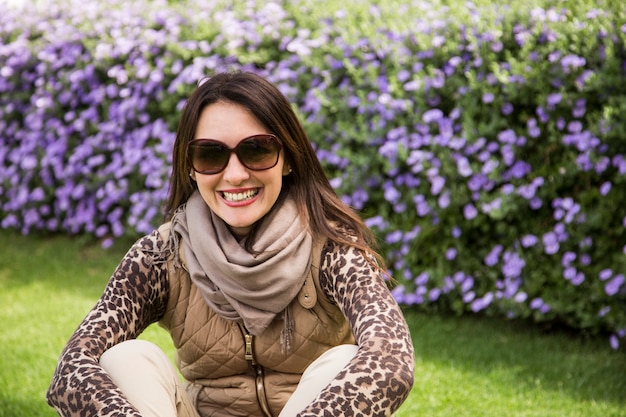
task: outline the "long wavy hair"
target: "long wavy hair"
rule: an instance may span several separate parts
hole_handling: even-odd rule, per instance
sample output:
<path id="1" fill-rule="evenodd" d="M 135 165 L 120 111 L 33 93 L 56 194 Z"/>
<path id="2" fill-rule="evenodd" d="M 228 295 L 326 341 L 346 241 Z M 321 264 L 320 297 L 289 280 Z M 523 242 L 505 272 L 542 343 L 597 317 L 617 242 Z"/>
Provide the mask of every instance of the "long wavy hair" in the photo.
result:
<path id="1" fill-rule="evenodd" d="M 247 72 L 226 72 L 204 79 L 188 99 L 183 109 L 173 150 L 173 167 L 168 198 L 165 204 L 165 220 L 170 220 L 178 208 L 187 201 L 198 187 L 190 176 L 191 168 L 187 160 L 186 149 L 188 142 L 193 139 L 200 116 L 205 107 L 216 102 L 225 102 L 238 105 L 246 109 L 272 133 L 282 141 L 285 161 L 293 171 L 284 178 L 279 200 L 289 195 L 294 199 L 299 212 L 308 223 L 309 230 L 314 237 L 329 239 L 337 243 L 353 246 L 364 252 L 374 265 L 384 273 L 386 264 L 377 252 L 377 242 L 358 214 L 343 202 L 334 191 L 305 132 L 290 103 L 276 87 L 261 76 Z M 255 231 L 253 227 L 248 242 L 254 243 Z M 347 234 L 334 224 L 351 231 Z"/>

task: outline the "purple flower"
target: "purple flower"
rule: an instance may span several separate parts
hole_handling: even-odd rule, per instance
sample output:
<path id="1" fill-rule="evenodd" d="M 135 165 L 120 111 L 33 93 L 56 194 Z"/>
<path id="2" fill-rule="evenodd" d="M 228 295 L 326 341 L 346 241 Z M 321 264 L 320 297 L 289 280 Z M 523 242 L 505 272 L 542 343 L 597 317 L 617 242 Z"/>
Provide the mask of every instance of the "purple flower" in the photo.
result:
<path id="1" fill-rule="evenodd" d="M 535 299 L 531 300 L 529 307 L 534 310 L 540 309 L 544 304 L 543 300 L 540 298 L 533 298 Z"/>
<path id="2" fill-rule="evenodd" d="M 492 249 L 487 255 L 484 260 L 485 265 L 489 266 L 493 266 L 497 264 L 499 260 L 499 257 L 503 249 L 503 245 L 497 245 L 492 248 Z"/>
<path id="3" fill-rule="evenodd" d="M 601 195 L 606 196 L 610 191 L 612 186 L 611 182 L 609 182 L 607 181 L 602 184 L 600 188 L 600 193 Z"/>
<path id="4" fill-rule="evenodd" d="M 520 276 L 523 269 L 526 263 L 517 253 L 513 253 L 506 251 L 503 256 L 503 261 L 502 272 L 505 278 L 515 278 Z"/>
<path id="5" fill-rule="evenodd" d="M 488 104 L 493 102 L 495 97 L 493 93 L 485 93 L 484 95 L 483 93 L 482 99 L 483 103 Z"/>
<path id="6" fill-rule="evenodd" d="M 377 228 L 383 231 L 386 227 L 386 222 L 382 216 L 375 216 L 365 220 L 365 223 L 368 228 Z"/>
<path id="7" fill-rule="evenodd" d="M 620 344 L 618 337 L 614 334 L 612 334 L 609 339 L 611 348 L 614 350 L 616 350 L 619 348 Z"/>
<path id="8" fill-rule="evenodd" d="M 622 175 L 626 174 L 626 157 L 625 159 L 623 155 L 617 155 L 613 157 L 612 164 L 615 168 L 616 167 L 620 175 Z"/>
<path id="9" fill-rule="evenodd" d="M 404 84 L 404 90 L 408 92 L 417 91 L 421 88 L 422 84 L 421 79 L 414 79 L 409 81 Z"/>
<path id="10" fill-rule="evenodd" d="M 489 213 L 487 214 L 495 213 L 500 209 L 502 201 L 502 199 L 498 198 L 497 198 L 492 201 L 481 204 L 481 211 L 484 213 Z"/>
<path id="11" fill-rule="evenodd" d="M 441 191 L 445 185 L 445 179 L 442 177 L 437 175 L 431 178 L 431 193 L 434 195 L 438 195 Z"/>
<path id="12" fill-rule="evenodd" d="M 513 146 L 505 145 L 500 150 L 504 164 L 507 166 L 511 166 L 515 161 L 515 155 Z"/>
<path id="13" fill-rule="evenodd" d="M 467 276 L 463 281 L 461 284 L 461 290 L 464 294 L 465 293 L 469 291 L 473 288 L 474 284 L 474 278 L 471 276 Z"/>
<path id="14" fill-rule="evenodd" d="M 341 177 L 336 177 L 334 178 L 333 178 L 329 181 L 331 186 L 335 189 L 338 189 L 341 185 L 343 181 Z"/>
<path id="15" fill-rule="evenodd" d="M 560 103 L 562 99 L 562 95 L 559 93 L 553 93 L 549 95 L 548 96 L 546 102 L 548 106 L 548 108 L 553 108 Z"/>
<path id="16" fill-rule="evenodd" d="M 603 317 L 607 315 L 611 310 L 611 308 L 612 307 L 606 306 L 599 310 L 598 315 L 599 317 Z"/>
<path id="17" fill-rule="evenodd" d="M 465 293 L 464 293 L 462 297 L 462 301 L 466 304 L 472 302 L 475 298 L 476 295 L 474 291 L 470 291 Z"/>
<path id="18" fill-rule="evenodd" d="M 497 160 L 491 159 L 487 161 L 486 161 L 481 170 L 482 174 L 486 175 L 492 172 L 498 167 L 499 163 Z M 485 183 L 487 182 L 487 178 L 485 177 L 481 177 L 481 181 Z"/>
<path id="19" fill-rule="evenodd" d="M 452 279 L 454 282 L 458 284 L 463 282 L 464 281 L 466 277 L 463 271 L 458 271 L 454 273 Z"/>
<path id="20" fill-rule="evenodd" d="M 607 157 L 601 157 L 597 162 L 595 166 L 595 171 L 599 174 L 603 173 L 605 171 L 609 168 L 610 164 L 609 158 Z"/>
<path id="21" fill-rule="evenodd" d="M 414 197 L 413 200 L 416 207 L 416 211 L 419 216 L 423 217 L 430 213 L 431 209 L 423 195 L 419 194 Z"/>
<path id="22" fill-rule="evenodd" d="M 429 300 L 432 302 L 438 300 L 441 294 L 441 290 L 438 288 L 434 288 L 429 291 Z"/>
<path id="23" fill-rule="evenodd" d="M 419 286 L 423 286 L 426 285 L 429 280 L 429 276 L 428 272 L 421 272 L 414 280 L 415 284 Z"/>
<path id="24" fill-rule="evenodd" d="M 459 173 L 462 177 L 468 177 L 472 174 L 472 170 L 470 166 L 469 162 L 467 158 L 460 156 L 457 160 L 457 169 Z"/>
<path id="25" fill-rule="evenodd" d="M 620 289 L 620 287 L 624 284 L 625 280 L 625 279 L 624 275 L 620 274 L 618 274 L 605 285 L 605 293 L 610 296 L 612 296 L 618 293 Z"/>
<path id="26" fill-rule="evenodd" d="M 384 195 L 386 200 L 392 204 L 397 202 L 401 196 L 400 192 L 389 182 L 387 182 L 384 186 Z"/>
<path id="27" fill-rule="evenodd" d="M 568 251 L 563 254 L 561 263 L 563 267 L 567 267 L 570 266 L 571 262 L 572 262 L 576 259 L 576 255 L 574 252 Z"/>
<path id="28" fill-rule="evenodd" d="M 599 278 L 601 281 L 605 281 L 612 277 L 613 276 L 613 272 L 612 270 L 607 268 L 599 272 Z"/>
<path id="29" fill-rule="evenodd" d="M 399 304 L 406 304 L 405 301 L 405 287 L 402 285 L 396 285 L 391 291 L 391 293 L 395 299 Z"/>
<path id="30" fill-rule="evenodd" d="M 582 254 L 580 257 L 580 264 L 584 266 L 587 266 L 591 264 L 591 256 L 587 254 Z"/>
<path id="31" fill-rule="evenodd" d="M 457 252 L 456 248 L 450 248 L 448 249 L 447 250 L 445 256 L 448 261 L 451 261 L 455 259 L 457 254 Z"/>
<path id="32" fill-rule="evenodd" d="M 561 64 L 563 71 L 567 74 L 573 69 L 585 66 L 586 62 L 585 58 L 575 55 L 572 54 L 564 56 L 561 60 Z"/>
<path id="33" fill-rule="evenodd" d="M 402 239 L 402 232 L 397 230 L 392 232 L 387 235 L 385 241 L 389 244 L 393 244 L 401 241 Z"/>
<path id="34" fill-rule="evenodd" d="M 367 192 L 367 191 L 360 187 L 357 187 L 352 195 L 352 205 L 358 210 L 362 209 L 367 201 L 369 200 L 369 196 Z"/>
<path id="35" fill-rule="evenodd" d="M 447 294 L 455 288 L 455 284 L 453 280 L 450 276 L 445 276 L 443 279 L 443 283 L 441 286 L 441 291 L 445 294 Z"/>
<path id="36" fill-rule="evenodd" d="M 572 110 L 572 116 L 576 118 L 582 118 L 586 113 L 586 103 L 584 99 L 579 99 L 575 106 Z M 591 76 L 592 72 L 590 71 L 586 71 L 576 82 L 584 86 L 587 78 Z"/>
<path id="37" fill-rule="evenodd" d="M 493 293 L 489 292 L 482 297 L 474 300 L 471 305 L 471 310 L 475 313 L 485 309 L 486 308 L 490 305 L 493 300 L 494 296 Z"/>
<path id="38" fill-rule="evenodd" d="M 516 294 L 515 295 L 513 298 L 516 303 L 521 303 L 525 302 L 528 296 L 526 292 L 521 291 Z"/>
<path id="39" fill-rule="evenodd" d="M 37 166 L 38 162 L 36 157 L 32 155 L 27 155 L 21 160 L 20 165 L 21 169 L 28 171 L 33 169 Z"/>
<path id="40" fill-rule="evenodd" d="M 572 267 L 567 267 L 564 269 L 563 276 L 566 280 L 570 281 L 575 277 L 577 272 L 576 268 Z"/>
<path id="41" fill-rule="evenodd" d="M 524 235 L 521 240 L 521 243 L 523 247 L 527 248 L 533 246 L 538 242 L 538 238 L 536 236 L 528 234 L 529 235 Z"/>
<path id="42" fill-rule="evenodd" d="M 425 123 L 429 123 L 438 121 L 444 117 L 443 112 L 439 109 L 436 108 L 428 110 L 422 115 L 422 119 Z"/>
<path id="43" fill-rule="evenodd" d="M 534 118 L 530 118 L 527 123 L 527 127 L 528 133 L 531 138 L 535 138 L 539 137 L 541 133 L 541 129 L 539 128 L 537 124 L 537 120 Z"/>
<path id="44" fill-rule="evenodd" d="M 546 254 L 552 255 L 558 252 L 559 248 L 559 241 L 557 235 L 553 232 L 548 232 L 544 234 L 542 240 L 543 240 L 544 248 Z"/>
<path id="45" fill-rule="evenodd" d="M 569 133 L 579 133 L 583 131 L 583 127 L 581 122 L 576 120 L 577 121 L 572 121 L 567 124 L 567 129 Z"/>
<path id="46" fill-rule="evenodd" d="M 536 197 L 535 197 L 530 200 L 529 205 L 533 210 L 537 210 L 541 208 L 543 204 L 542 200 L 540 198 Z"/>
<path id="47" fill-rule="evenodd" d="M 477 216 L 478 212 L 474 205 L 470 204 L 466 204 L 463 210 L 463 214 L 466 220 L 471 220 L 473 219 Z"/>
<path id="48" fill-rule="evenodd" d="M 513 165 L 503 176 L 505 180 L 509 180 L 510 178 L 517 179 L 523 178 L 527 174 L 531 172 L 531 166 L 527 163 L 523 161 L 516 161 Z"/>
<path id="49" fill-rule="evenodd" d="M 516 140 L 516 136 L 515 132 L 511 129 L 507 129 L 498 133 L 498 139 L 501 143 L 506 144 L 514 144 Z"/>
<path id="50" fill-rule="evenodd" d="M 517 194 L 528 200 L 532 199 L 535 195 L 536 189 L 536 187 L 531 184 L 529 184 L 525 185 L 519 186 L 517 190 Z"/>
<path id="51" fill-rule="evenodd" d="M 506 116 L 507 116 L 513 113 L 514 109 L 514 106 L 510 103 L 506 102 L 508 103 L 504 103 L 501 108 L 501 113 Z"/>
<path id="52" fill-rule="evenodd" d="M 585 281 L 585 276 L 583 272 L 582 271 L 578 271 L 576 275 L 571 279 L 571 283 L 575 286 L 579 286 L 581 284 Z"/>
<path id="53" fill-rule="evenodd" d="M 546 123 L 550 120 L 549 115 L 542 106 L 538 106 L 536 110 L 536 113 L 542 123 Z"/>
<path id="54" fill-rule="evenodd" d="M 439 196 L 437 202 L 438 202 L 438 206 L 442 209 L 444 209 L 448 207 L 450 203 L 450 193 L 446 191 Z"/>

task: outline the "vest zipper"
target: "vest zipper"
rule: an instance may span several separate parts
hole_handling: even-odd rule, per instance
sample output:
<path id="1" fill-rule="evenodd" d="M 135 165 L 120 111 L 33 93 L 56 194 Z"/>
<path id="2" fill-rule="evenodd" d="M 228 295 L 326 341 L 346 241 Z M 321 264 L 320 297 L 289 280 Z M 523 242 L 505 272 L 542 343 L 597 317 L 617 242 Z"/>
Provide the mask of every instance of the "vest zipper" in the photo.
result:
<path id="1" fill-rule="evenodd" d="M 251 333 L 247 333 L 247 329 L 244 334 L 245 344 L 245 358 L 253 367 L 257 365 L 254 356 L 253 347 L 254 337 Z"/>
<path id="2" fill-rule="evenodd" d="M 264 374 L 263 367 L 257 363 L 254 354 L 254 335 L 250 334 L 248 330 L 242 325 L 240 325 L 244 339 L 244 351 L 246 361 L 248 361 L 256 373 L 255 380 L 256 391 L 260 409 L 263 413 L 264 417 L 273 417 L 271 413 L 267 399 L 264 383 Z"/>

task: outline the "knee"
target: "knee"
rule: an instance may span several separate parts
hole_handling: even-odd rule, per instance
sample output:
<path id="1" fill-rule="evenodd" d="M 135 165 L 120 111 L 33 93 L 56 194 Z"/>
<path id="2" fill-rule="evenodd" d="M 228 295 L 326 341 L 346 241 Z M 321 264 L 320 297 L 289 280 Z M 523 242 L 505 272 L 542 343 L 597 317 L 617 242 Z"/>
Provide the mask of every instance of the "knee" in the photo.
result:
<path id="1" fill-rule="evenodd" d="M 302 378 L 307 378 L 322 371 L 325 373 L 336 374 L 350 362 L 354 358 L 358 351 L 358 345 L 351 345 L 345 344 L 336 346 L 326 351 L 311 364 L 309 366 L 305 371 Z"/>
<path id="2" fill-rule="evenodd" d="M 103 353 L 99 361 L 101 366 L 106 369 L 114 366 L 117 367 L 126 365 L 133 366 L 142 361 L 149 359 L 154 361 L 154 358 L 163 358 L 167 359 L 163 351 L 155 344 L 146 340 L 132 339 L 120 343 L 112 347 Z"/>
<path id="3" fill-rule="evenodd" d="M 320 356 L 321 360 L 328 359 L 343 362 L 348 362 L 357 354 L 359 347 L 356 345 L 344 344 L 333 347 Z"/>

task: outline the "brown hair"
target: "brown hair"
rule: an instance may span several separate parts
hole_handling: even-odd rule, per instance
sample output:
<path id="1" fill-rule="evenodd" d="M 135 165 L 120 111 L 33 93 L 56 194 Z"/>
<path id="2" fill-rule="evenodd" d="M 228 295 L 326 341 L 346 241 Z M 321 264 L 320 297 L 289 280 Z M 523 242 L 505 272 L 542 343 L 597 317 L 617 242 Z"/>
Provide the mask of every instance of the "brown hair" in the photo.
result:
<path id="1" fill-rule="evenodd" d="M 252 73 L 242 72 L 227 72 L 213 76 L 203 81 L 187 100 L 180 119 L 173 151 L 173 166 L 168 199 L 165 205 L 165 214 L 167 219 L 171 219 L 176 209 L 187 201 L 197 187 L 190 177 L 191 168 L 188 163 L 186 155 L 187 143 L 194 138 L 195 132 L 201 113 L 206 106 L 221 101 L 239 105 L 246 109 L 272 133 L 279 137 L 283 145 L 285 161 L 292 170 L 290 174 L 284 177 L 280 198 L 290 195 L 294 200 L 299 211 L 308 219 L 310 232 L 315 236 L 329 239 L 337 243 L 351 245 L 375 257 L 380 268 L 384 268 L 384 262 L 372 247 L 376 247 L 376 242 L 371 232 L 358 215 L 339 198 L 330 184 L 311 144 L 300 122 L 287 99 L 273 84 L 261 77 Z M 331 222 L 347 227 L 353 236 L 349 236 L 332 226 Z M 247 241 L 254 242 L 254 236 Z"/>

